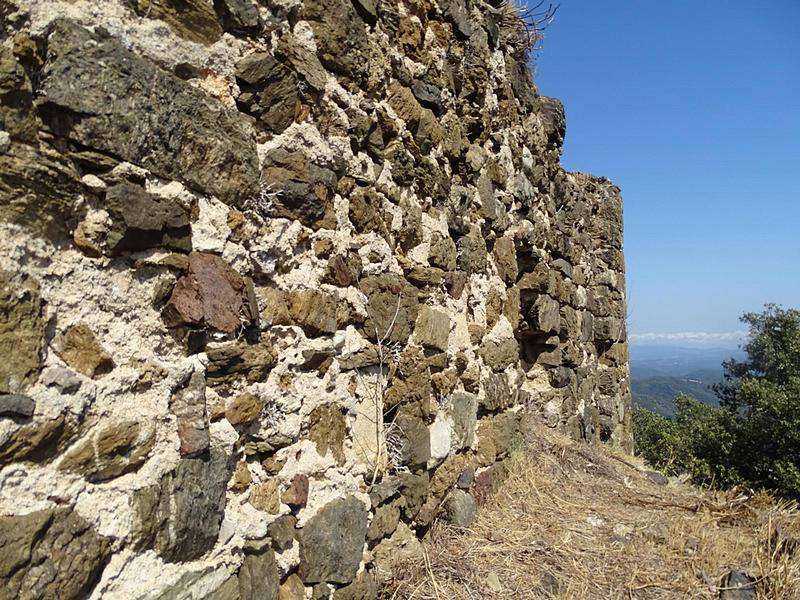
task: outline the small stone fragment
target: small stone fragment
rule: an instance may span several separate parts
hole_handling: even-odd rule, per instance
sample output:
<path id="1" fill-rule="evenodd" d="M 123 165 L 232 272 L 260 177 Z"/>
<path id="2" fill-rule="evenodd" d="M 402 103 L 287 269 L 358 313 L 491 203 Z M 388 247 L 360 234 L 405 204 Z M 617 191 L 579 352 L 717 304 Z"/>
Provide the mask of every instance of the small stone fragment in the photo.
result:
<path id="1" fill-rule="evenodd" d="M 91 330 L 86 324 L 81 323 L 70 327 L 52 340 L 51 344 L 56 353 L 63 360 L 71 367 L 77 371 L 89 377 L 98 378 L 108 373 L 115 367 L 111 357 L 97 340 Z"/>
<path id="2" fill-rule="evenodd" d="M 282 502 L 294 510 L 305 506 L 308 498 L 309 490 L 309 481 L 307 476 L 303 474 L 298 474 L 293 477 L 289 487 L 284 492 L 281 497 Z"/>
<path id="3" fill-rule="evenodd" d="M 267 482 L 254 485 L 251 488 L 249 499 L 250 504 L 258 510 L 277 515 L 280 510 L 279 481 L 277 478 L 270 478 Z"/>
<path id="4" fill-rule="evenodd" d="M 228 421 L 234 425 L 249 423 L 259 418 L 264 408 L 264 402 L 250 392 L 245 392 L 233 401 L 226 410 L 225 415 Z"/>
<path id="5" fill-rule="evenodd" d="M 205 378 L 202 372 L 194 372 L 185 388 L 174 393 L 170 401 L 170 409 L 177 417 L 181 456 L 193 456 L 201 453 L 208 449 L 210 443 L 209 422 L 206 405 L 205 388 Z"/>
<path id="6" fill-rule="evenodd" d="M 0 416 L 23 417 L 27 418 L 33 415 L 35 407 L 35 401 L 31 397 L 20 394 L 0 394 Z"/>
<path id="7" fill-rule="evenodd" d="M 177 282 L 169 300 L 162 313 L 168 328 L 180 325 L 205 326 L 224 333 L 234 333 L 242 324 L 240 318 L 244 282 L 238 274 L 218 256 L 206 253 L 192 252 L 189 256 L 189 272 Z"/>

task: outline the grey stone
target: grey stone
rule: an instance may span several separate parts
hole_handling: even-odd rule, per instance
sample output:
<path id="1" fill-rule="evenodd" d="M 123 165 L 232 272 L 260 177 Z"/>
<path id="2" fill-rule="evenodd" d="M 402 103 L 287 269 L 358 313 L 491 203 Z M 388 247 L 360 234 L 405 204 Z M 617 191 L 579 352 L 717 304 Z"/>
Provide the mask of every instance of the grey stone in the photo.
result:
<path id="1" fill-rule="evenodd" d="M 42 375 L 41 382 L 48 387 L 54 387 L 63 394 L 70 394 L 75 392 L 81 387 L 81 380 L 73 370 L 64 367 L 56 366 L 45 370 Z"/>
<path id="2" fill-rule="evenodd" d="M 295 536 L 295 527 L 297 520 L 293 515 L 281 515 L 268 526 L 267 530 L 268 534 L 271 539 L 271 546 L 276 551 L 281 552 L 291 547 Z"/>
<path id="3" fill-rule="evenodd" d="M 468 38 L 472 35 L 473 27 L 469 19 L 469 15 L 464 0 L 445 0 L 444 5 L 444 14 L 455 26 L 455 31 L 461 38 Z"/>
<path id="4" fill-rule="evenodd" d="M 758 597 L 756 586 L 756 580 L 745 573 L 740 571 L 730 571 L 723 580 L 723 588 L 720 592 L 719 596 L 720 600 L 754 600 Z"/>
<path id="5" fill-rule="evenodd" d="M 322 582 L 349 583 L 355 577 L 360 563 L 367 530 L 367 510 L 363 503 L 351 495 L 328 503 L 296 534 L 300 544 L 300 563 L 297 572 L 305 584 Z"/>
<path id="6" fill-rule="evenodd" d="M 71 21 L 58 20 L 48 38 L 48 53 L 40 84 L 41 99 L 37 106 L 40 117 L 55 134 L 139 165 L 162 177 L 182 180 L 191 187 L 217 196 L 225 202 L 243 202 L 258 191 L 259 167 L 253 130 L 246 117 L 127 49 L 116 38 L 96 36 Z"/>
<path id="7" fill-rule="evenodd" d="M 205 378 L 202 372 L 193 372 L 185 387 L 174 392 L 170 400 L 170 409 L 177 419 L 178 436 L 180 441 L 180 456 L 194 456 L 207 450 L 210 444 L 209 421 L 206 405 L 205 386 Z"/>
<path id="8" fill-rule="evenodd" d="M 457 243 L 459 257 L 458 261 L 460 269 L 464 271 L 469 275 L 476 273 L 481 273 L 485 272 L 487 265 L 487 250 L 484 238 L 476 235 L 468 235 L 460 238 Z"/>
<path id="9" fill-rule="evenodd" d="M 557 147 L 561 146 L 564 140 L 566 127 L 566 122 L 563 103 L 559 99 L 540 95 L 539 100 L 544 121 L 544 128 L 550 142 Z"/>
<path id="10" fill-rule="evenodd" d="M 480 403 L 483 408 L 490 411 L 494 411 L 507 408 L 515 403 L 516 399 L 516 393 L 512 394 L 505 374 L 498 374 L 491 372 L 485 376 L 482 380 L 484 395 L 481 399 Z"/>
<path id="11" fill-rule="evenodd" d="M 132 499 L 135 515 L 133 533 L 135 547 L 141 550 L 153 547 L 166 562 L 190 561 L 198 558 L 212 548 L 217 538 L 226 500 L 225 492 L 229 473 L 226 454 L 213 448 L 208 455 L 195 458 L 183 458 L 173 470 L 163 476 L 159 484 L 139 490 Z"/>
<path id="12" fill-rule="evenodd" d="M 262 25 L 257 4 L 254 0 L 215 0 L 214 5 L 223 27 L 226 31 L 233 32 L 241 32 L 255 34 L 261 29 Z"/>
<path id="13" fill-rule="evenodd" d="M 397 477 L 385 477 L 384 479 L 370 487 L 368 491 L 370 498 L 373 507 L 378 506 L 398 493 L 401 482 Z"/>
<path id="14" fill-rule="evenodd" d="M 399 436 L 402 441 L 401 452 L 401 458 L 402 464 L 412 469 L 426 466 L 431 456 L 430 434 L 427 426 L 416 418 L 400 416 L 395 421 L 398 427 L 399 432 Z"/>
<path id="15" fill-rule="evenodd" d="M 627 338 L 627 333 L 624 320 L 614 317 L 596 317 L 593 321 L 594 340 L 617 342 L 624 342 Z"/>
<path id="16" fill-rule="evenodd" d="M 436 116 L 440 116 L 442 107 L 441 102 L 441 91 L 438 87 L 427 81 L 420 79 L 413 79 L 411 86 L 411 90 L 418 101 L 421 105 L 432 110 Z"/>
<path id="17" fill-rule="evenodd" d="M 478 504 L 475 498 L 469 493 L 460 489 L 454 489 L 445 504 L 444 511 L 447 522 L 457 527 L 469 527 L 474 519 L 478 508 Z"/>
<path id="18" fill-rule="evenodd" d="M 469 490 L 471 488 L 475 475 L 475 469 L 471 466 L 467 466 L 462 472 L 457 480 L 456 485 L 459 489 L 465 490 Z"/>
<path id="19" fill-rule="evenodd" d="M 33 398 L 22 394 L 0 394 L 0 416 L 24 417 L 27 418 L 33 415 L 35 407 L 35 402 Z"/>
<path id="20" fill-rule="evenodd" d="M 513 338 L 509 338 L 498 340 L 487 338 L 481 344 L 479 352 L 485 363 L 493 370 L 498 372 L 503 370 L 510 365 L 518 361 L 520 354 L 518 342 Z"/>
<path id="21" fill-rule="evenodd" d="M 474 439 L 474 434 L 477 421 L 477 411 L 478 403 L 476 395 L 467 392 L 456 392 L 450 396 L 448 407 L 448 419 L 451 423 L 454 438 L 453 441 L 458 449 L 467 448 L 472 446 Z"/>
<path id="22" fill-rule="evenodd" d="M 240 569 L 238 578 L 240 600 L 278 600 L 280 581 L 280 575 L 273 551 L 268 548 L 264 553 L 257 555 L 246 555 Z"/>
<path id="23" fill-rule="evenodd" d="M 0 517 L 0 547 L 4 548 L 0 555 L 0 596 L 10 598 L 56 598 L 69 600 L 85 598 L 99 579 L 110 552 L 110 541 L 98 535 L 91 526 L 69 508 L 59 508 L 39 511 L 22 516 Z"/>

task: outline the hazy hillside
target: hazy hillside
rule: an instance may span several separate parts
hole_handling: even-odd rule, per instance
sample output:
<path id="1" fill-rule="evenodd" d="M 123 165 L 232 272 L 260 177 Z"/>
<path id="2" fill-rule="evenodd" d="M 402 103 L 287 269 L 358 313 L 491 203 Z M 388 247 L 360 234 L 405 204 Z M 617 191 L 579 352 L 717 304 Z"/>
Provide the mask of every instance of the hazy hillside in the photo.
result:
<path id="1" fill-rule="evenodd" d="M 682 393 L 709 404 L 717 404 L 717 397 L 710 388 L 712 384 L 722 380 L 723 374 L 722 362 L 732 357 L 742 358 L 742 351 L 723 348 L 706 348 L 659 345 L 632 345 L 630 361 L 632 396 L 633 403 L 667 416 L 672 416 L 675 411 L 674 398 Z"/>

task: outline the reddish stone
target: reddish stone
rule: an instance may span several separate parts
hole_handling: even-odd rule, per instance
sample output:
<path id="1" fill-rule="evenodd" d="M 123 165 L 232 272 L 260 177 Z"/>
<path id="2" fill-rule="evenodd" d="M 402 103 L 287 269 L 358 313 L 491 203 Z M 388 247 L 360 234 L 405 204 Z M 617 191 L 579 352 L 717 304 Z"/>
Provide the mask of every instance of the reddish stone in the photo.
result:
<path id="1" fill-rule="evenodd" d="M 232 333 L 239 328 L 244 284 L 240 276 L 218 256 L 206 253 L 192 252 L 189 256 L 189 273 L 178 281 L 166 306 L 163 313 L 168 326 L 187 325 L 204 326 L 226 333 Z"/>
<path id="2" fill-rule="evenodd" d="M 307 502 L 309 490 L 309 484 L 308 477 L 302 474 L 296 474 L 293 478 L 290 485 L 282 495 L 281 500 L 287 505 L 294 509 L 304 507 Z"/>

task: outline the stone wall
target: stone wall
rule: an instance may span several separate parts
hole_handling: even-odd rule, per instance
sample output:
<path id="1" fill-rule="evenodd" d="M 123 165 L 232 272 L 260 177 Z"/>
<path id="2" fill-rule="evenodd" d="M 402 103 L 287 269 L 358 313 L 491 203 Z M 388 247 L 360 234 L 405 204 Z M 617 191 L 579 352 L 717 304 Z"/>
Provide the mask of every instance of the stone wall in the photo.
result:
<path id="1" fill-rule="evenodd" d="M 104 0 L 9 0 L 0 7 L 0 413 L 0 597 L 126 599 L 373 598 L 376 583 L 391 577 L 392 559 L 420 556 L 419 539 L 437 518 L 468 526 L 476 508 L 503 480 L 503 461 L 524 442 L 525 419 L 536 418 L 590 442 L 601 440 L 629 449 L 631 436 L 622 243 L 622 206 L 618 188 L 604 178 L 563 171 L 558 162 L 566 126 L 560 101 L 540 95 L 520 57 L 519 32 L 504 12 L 478 0 Z"/>

